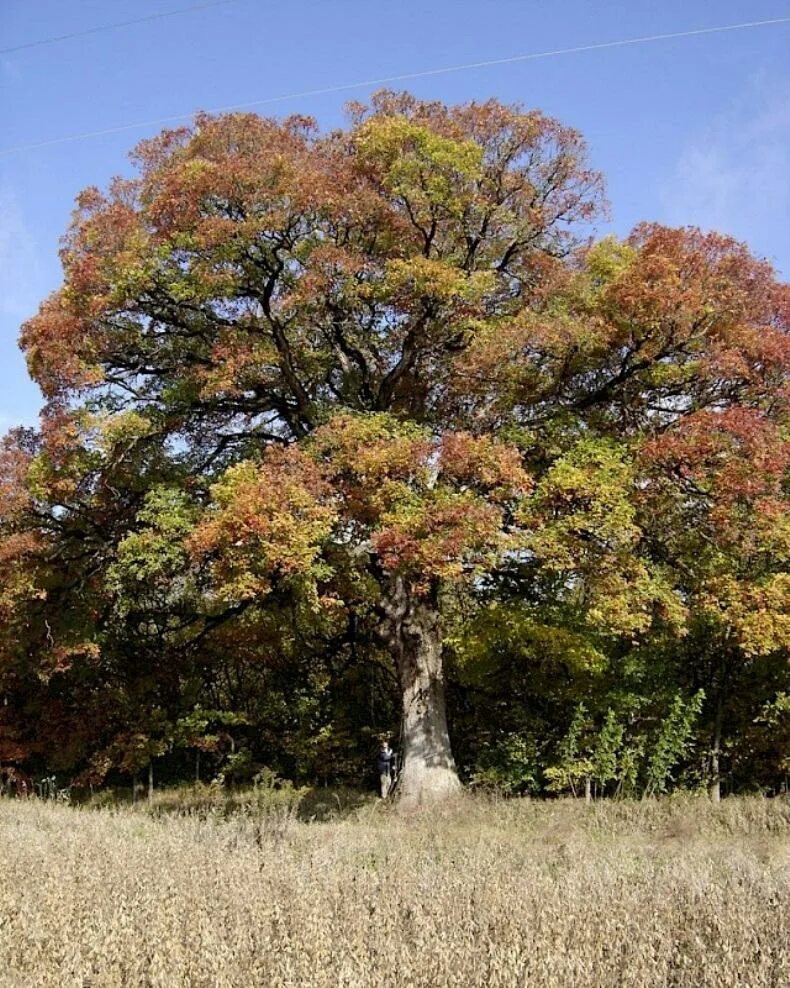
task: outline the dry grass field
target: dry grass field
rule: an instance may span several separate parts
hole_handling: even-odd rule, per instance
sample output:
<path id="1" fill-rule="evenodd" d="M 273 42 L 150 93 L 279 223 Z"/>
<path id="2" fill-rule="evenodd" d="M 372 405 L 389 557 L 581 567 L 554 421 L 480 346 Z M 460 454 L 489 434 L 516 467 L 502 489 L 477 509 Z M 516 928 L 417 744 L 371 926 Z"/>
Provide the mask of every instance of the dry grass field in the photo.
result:
<path id="1" fill-rule="evenodd" d="M 728 799 L 718 806 L 692 799 L 637 803 L 485 802 L 467 797 L 450 809 L 403 818 L 389 807 L 367 806 L 343 820 L 302 823 L 289 813 L 153 817 L 140 809 L 80 810 L 38 801 L 0 800 L 0 985 L 4 988 L 144 986 L 215 988 L 486 986 L 760 986 L 790 986 L 790 933 L 788 915 L 790 804 L 782 800 Z"/>

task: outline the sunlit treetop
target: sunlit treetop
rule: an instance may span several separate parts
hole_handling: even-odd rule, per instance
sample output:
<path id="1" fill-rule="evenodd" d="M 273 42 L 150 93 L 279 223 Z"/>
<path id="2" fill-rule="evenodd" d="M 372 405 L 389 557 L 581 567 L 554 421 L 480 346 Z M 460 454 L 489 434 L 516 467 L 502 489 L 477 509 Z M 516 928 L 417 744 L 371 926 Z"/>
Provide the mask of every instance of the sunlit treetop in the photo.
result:
<path id="1" fill-rule="evenodd" d="M 328 405 L 370 411 L 397 410 L 422 418 L 430 415 L 437 388 L 453 356 L 488 323 L 528 308 L 540 285 L 583 236 L 579 224 L 591 219 L 601 207 L 601 181 L 585 164 L 585 146 L 576 132 L 541 114 L 489 103 L 450 108 L 384 92 L 367 108 L 355 107 L 350 130 L 323 135 L 304 117 L 277 122 L 248 114 L 198 118 L 194 127 L 170 131 L 136 148 L 137 177 L 83 193 L 62 250 L 64 285 L 25 326 L 22 338 L 31 371 L 52 401 L 93 393 L 111 405 L 148 401 L 176 430 L 198 411 L 200 419 L 299 436 L 319 423 Z"/>

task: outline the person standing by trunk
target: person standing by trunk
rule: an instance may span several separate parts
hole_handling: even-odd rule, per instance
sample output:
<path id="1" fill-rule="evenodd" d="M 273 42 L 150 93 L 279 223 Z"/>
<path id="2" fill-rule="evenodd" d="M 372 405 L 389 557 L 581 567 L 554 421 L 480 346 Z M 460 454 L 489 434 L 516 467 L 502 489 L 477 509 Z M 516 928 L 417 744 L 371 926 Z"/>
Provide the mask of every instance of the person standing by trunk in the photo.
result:
<path id="1" fill-rule="evenodd" d="M 396 762 L 396 756 L 389 744 L 389 740 L 385 738 L 381 742 L 376 761 L 380 787 L 380 795 L 382 799 L 386 799 L 391 789 Z"/>

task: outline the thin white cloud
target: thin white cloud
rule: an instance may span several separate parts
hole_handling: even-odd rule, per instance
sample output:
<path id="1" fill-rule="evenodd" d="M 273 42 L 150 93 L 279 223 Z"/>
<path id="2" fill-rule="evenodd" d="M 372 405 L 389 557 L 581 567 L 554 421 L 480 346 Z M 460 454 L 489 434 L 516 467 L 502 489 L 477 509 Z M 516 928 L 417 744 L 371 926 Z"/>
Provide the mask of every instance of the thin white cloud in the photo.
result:
<path id="1" fill-rule="evenodd" d="M 35 404 L 27 396 L 32 387 L 27 383 L 23 359 L 18 351 L 16 339 L 20 322 L 34 312 L 40 289 L 39 269 L 35 240 L 25 220 L 17 199 L 8 185 L 0 185 L 0 362 L 0 396 L 5 407 L 0 407 L 0 435 L 15 427 L 32 425 Z"/>
<path id="2" fill-rule="evenodd" d="M 21 69 L 19 61 L 6 57 L 0 58 L 0 74 L 8 83 L 18 83 L 23 81 L 24 75 Z"/>
<path id="3" fill-rule="evenodd" d="M 12 190 L 6 185 L 0 187 L 0 314 L 19 319 L 29 316 L 35 307 L 37 299 L 36 286 L 39 272 L 35 240 L 25 220 L 17 199 Z"/>
<path id="4" fill-rule="evenodd" d="M 790 213 L 790 82 L 778 87 L 774 80 L 773 87 L 756 82 L 741 99 L 683 150 L 673 174 L 661 191 L 667 220 L 674 224 L 691 224 L 732 234 L 747 241 L 757 253 L 774 254 L 785 246 Z M 790 258 L 773 258 L 784 266 L 790 263 Z"/>
<path id="5" fill-rule="evenodd" d="M 19 351 L 17 339 L 21 322 L 35 312 L 44 287 L 35 237 L 20 205 L 19 199 L 8 181 L 0 182 L 0 433 L 14 427 L 35 425 L 42 395 L 28 377 L 23 356 Z"/>

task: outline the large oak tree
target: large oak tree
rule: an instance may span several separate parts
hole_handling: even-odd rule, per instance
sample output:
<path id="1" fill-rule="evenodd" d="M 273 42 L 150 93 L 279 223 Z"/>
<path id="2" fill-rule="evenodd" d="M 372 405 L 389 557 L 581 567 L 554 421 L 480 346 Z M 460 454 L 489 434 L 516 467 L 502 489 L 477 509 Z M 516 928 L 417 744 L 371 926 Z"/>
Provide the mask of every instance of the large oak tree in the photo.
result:
<path id="1" fill-rule="evenodd" d="M 657 622 L 680 630 L 695 599 L 755 594 L 773 616 L 781 611 L 780 494 L 786 451 L 780 431 L 787 376 L 787 293 L 767 266 L 730 238 L 645 225 L 626 242 L 585 243 L 585 226 L 603 206 L 600 177 L 588 168 L 580 135 L 544 115 L 492 102 L 451 107 L 385 92 L 352 112 L 350 129 L 323 135 L 309 119 L 267 120 L 244 114 L 207 117 L 138 146 L 137 177 L 83 193 L 63 247 L 64 285 L 24 327 L 22 339 L 32 373 L 49 399 L 45 419 L 64 463 L 43 471 L 40 453 L 29 453 L 50 492 L 47 520 L 34 537 L 76 521 L 102 530 L 93 564 L 117 589 L 125 567 L 147 572 L 173 540 L 184 544 L 175 569 L 153 565 L 167 607 L 199 609 L 214 623 L 289 597 L 341 623 L 351 617 L 366 621 L 393 659 L 403 697 L 404 799 L 446 795 L 459 786 L 445 717 L 441 614 L 452 586 L 484 587 L 501 570 L 524 582 L 553 573 L 555 595 L 574 599 L 598 628 L 637 637 Z M 708 541 L 723 546 L 707 569 L 678 530 L 691 519 Z M 25 595 L 21 554 L 36 552 L 30 525 L 18 524 L 18 554 L 8 554 Z M 753 565 L 733 572 L 736 532 L 754 532 Z M 17 472 L 25 451 L 9 448 L 6 459 Z M 83 438 L 63 453 L 69 428 Z M 770 648 L 785 634 L 774 620 Z M 9 497 L 16 513 L 33 510 Z"/>

